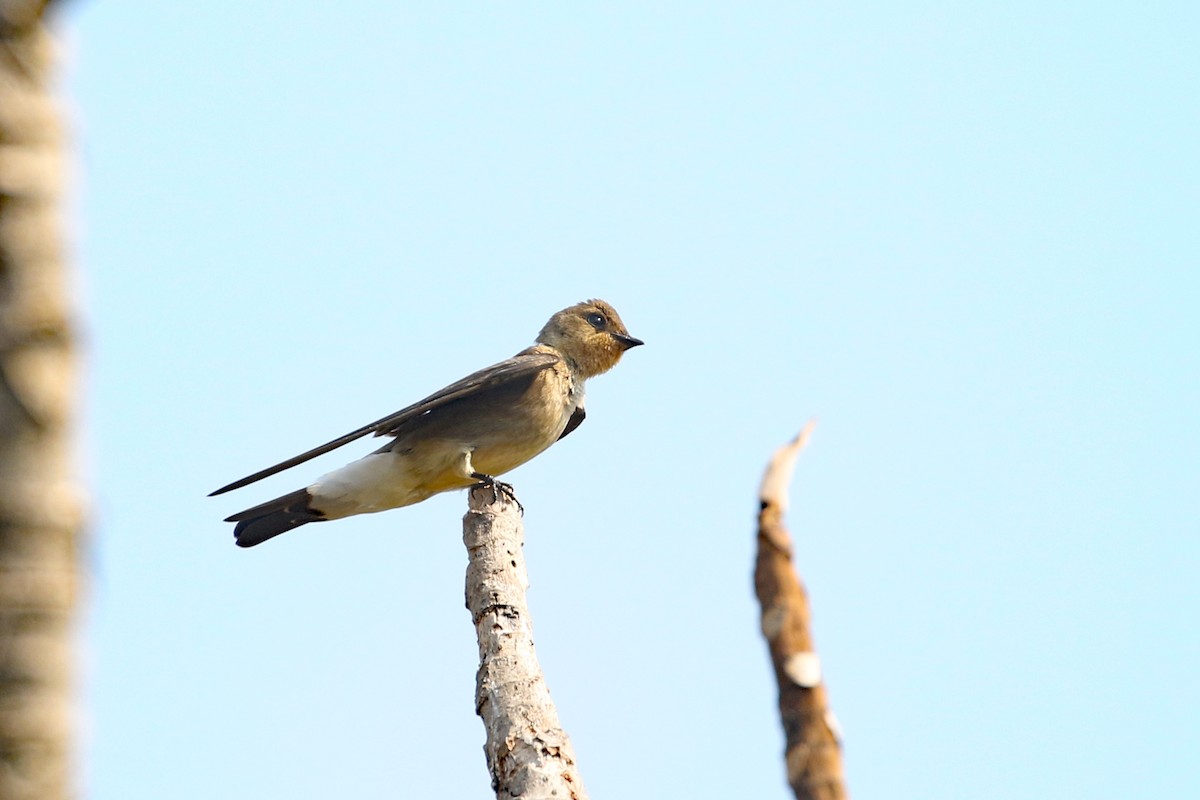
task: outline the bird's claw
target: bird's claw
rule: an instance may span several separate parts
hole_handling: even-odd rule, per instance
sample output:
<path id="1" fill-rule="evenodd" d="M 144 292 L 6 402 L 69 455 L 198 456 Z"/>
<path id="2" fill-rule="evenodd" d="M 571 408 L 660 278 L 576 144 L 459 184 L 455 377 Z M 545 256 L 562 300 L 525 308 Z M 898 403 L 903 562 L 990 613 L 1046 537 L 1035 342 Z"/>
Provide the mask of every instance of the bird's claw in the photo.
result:
<path id="1" fill-rule="evenodd" d="M 501 495 L 503 495 L 517 505 L 519 512 L 523 516 L 524 511 L 523 506 L 517 498 L 514 489 L 512 485 L 498 480 L 492 476 L 481 473 L 472 473 L 471 477 L 476 478 L 479 482 L 476 486 L 488 488 L 492 490 L 493 498 L 493 502 L 498 502 Z"/>

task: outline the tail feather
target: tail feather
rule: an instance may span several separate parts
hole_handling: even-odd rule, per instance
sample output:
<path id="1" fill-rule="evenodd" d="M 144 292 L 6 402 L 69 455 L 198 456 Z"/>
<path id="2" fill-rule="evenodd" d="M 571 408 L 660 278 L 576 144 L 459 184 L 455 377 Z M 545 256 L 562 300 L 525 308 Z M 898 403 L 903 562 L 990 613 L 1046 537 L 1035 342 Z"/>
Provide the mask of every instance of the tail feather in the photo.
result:
<path id="1" fill-rule="evenodd" d="M 302 489 L 232 515 L 224 521 L 237 523 L 234 532 L 236 544 L 242 547 L 251 547 L 292 529 L 308 523 L 324 520 L 324 515 L 311 506 L 312 496 L 307 489 Z"/>

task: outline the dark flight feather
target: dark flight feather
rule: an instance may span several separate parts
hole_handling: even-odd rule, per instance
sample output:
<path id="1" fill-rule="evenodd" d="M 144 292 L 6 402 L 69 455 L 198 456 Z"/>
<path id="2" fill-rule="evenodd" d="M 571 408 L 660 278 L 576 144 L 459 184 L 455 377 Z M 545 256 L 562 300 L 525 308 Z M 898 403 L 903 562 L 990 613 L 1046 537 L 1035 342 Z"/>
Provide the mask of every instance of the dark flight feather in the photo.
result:
<path id="1" fill-rule="evenodd" d="M 584 407 L 581 405 L 575 408 L 565 428 L 558 438 L 559 441 L 564 438 L 581 425 L 587 415 Z"/>
<path id="2" fill-rule="evenodd" d="M 236 543 L 243 548 L 256 545 L 299 526 L 325 519 L 321 513 L 311 508 L 312 497 L 305 488 L 229 516 L 225 521 L 230 522 L 237 522 L 234 532 Z"/>
<path id="3" fill-rule="evenodd" d="M 467 397 L 471 397 L 506 384 L 527 380 L 531 382 L 536 374 L 560 361 L 559 356 L 549 353 L 523 351 L 512 358 L 473 373 L 412 405 L 310 450 L 215 490 L 208 496 L 214 496 L 243 487 L 317 457 L 369 434 L 377 436 L 394 435 L 406 423 L 426 413 Z M 568 425 L 568 432 L 574 428 Z"/>

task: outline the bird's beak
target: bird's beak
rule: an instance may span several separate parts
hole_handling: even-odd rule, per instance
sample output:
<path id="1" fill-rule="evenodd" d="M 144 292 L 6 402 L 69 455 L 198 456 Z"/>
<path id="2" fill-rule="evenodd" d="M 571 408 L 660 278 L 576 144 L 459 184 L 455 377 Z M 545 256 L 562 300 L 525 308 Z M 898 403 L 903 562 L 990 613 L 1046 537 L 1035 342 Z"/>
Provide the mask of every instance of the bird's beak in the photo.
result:
<path id="1" fill-rule="evenodd" d="M 613 333 L 612 336 L 622 345 L 625 350 L 644 344 L 645 343 L 641 340 L 626 334 L 621 334 Z"/>

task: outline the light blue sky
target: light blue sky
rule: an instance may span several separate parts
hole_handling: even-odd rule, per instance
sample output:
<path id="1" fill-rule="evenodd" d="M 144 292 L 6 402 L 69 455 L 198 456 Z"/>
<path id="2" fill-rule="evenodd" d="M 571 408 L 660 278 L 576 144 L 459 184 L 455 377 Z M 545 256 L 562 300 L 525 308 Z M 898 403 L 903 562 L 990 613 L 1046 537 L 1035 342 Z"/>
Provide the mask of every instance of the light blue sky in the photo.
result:
<path id="1" fill-rule="evenodd" d="M 78 150 L 77 241 L 89 389 L 84 463 L 94 501 L 86 652 L 85 792 L 95 799 L 490 797 L 473 697 L 477 651 L 463 599 L 462 494 L 445 495 L 413 508 L 304 529 L 250 551 L 235 549 L 224 515 L 298 486 L 372 447 L 353 447 L 231 496 L 207 499 L 208 490 L 370 421 L 526 346 L 552 311 L 593 295 L 610 300 L 646 345 L 589 387 L 589 420 L 576 434 L 510 476 L 524 504 L 538 652 L 593 797 L 787 798 L 774 691 L 750 583 L 757 484 L 770 453 L 814 414 L 820 424 L 796 471 L 791 515 L 855 798 L 1184 797 L 1200 794 L 1198 654 L 1200 323 L 1199 5 L 1180 3 L 653 4 L 147 3 L 92 0 L 68 5 L 61 21 Z"/>

